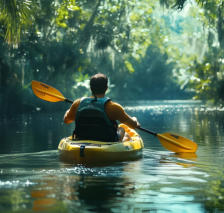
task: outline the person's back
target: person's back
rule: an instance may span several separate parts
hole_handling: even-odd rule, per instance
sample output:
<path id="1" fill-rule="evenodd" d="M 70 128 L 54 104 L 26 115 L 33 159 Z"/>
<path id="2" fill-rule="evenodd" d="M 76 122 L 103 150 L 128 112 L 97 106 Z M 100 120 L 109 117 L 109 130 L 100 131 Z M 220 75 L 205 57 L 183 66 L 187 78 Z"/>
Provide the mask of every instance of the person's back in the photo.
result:
<path id="1" fill-rule="evenodd" d="M 129 116 L 124 110 L 122 106 L 114 102 L 110 101 L 110 98 L 105 98 L 105 94 L 108 87 L 107 86 L 108 80 L 106 76 L 100 73 L 99 73 L 91 77 L 90 82 L 90 86 L 93 96 L 89 98 L 75 100 L 69 110 L 66 111 L 64 118 L 64 123 L 70 123 L 75 121 L 76 125 L 75 130 L 75 135 L 77 139 L 101 140 L 102 141 L 113 141 L 122 140 L 125 132 L 123 128 L 117 128 L 116 120 L 126 124 L 132 128 L 138 128 L 139 124 L 136 118 Z"/>
<path id="2" fill-rule="evenodd" d="M 77 139 L 81 140 L 90 139 L 88 140 L 109 141 L 118 141 L 117 130 L 117 124 L 115 121 L 111 121 L 108 117 L 105 111 L 105 104 L 111 99 L 103 97 L 105 98 L 86 98 L 82 99 L 77 110 L 76 117 L 75 121 L 76 123 L 75 131 L 74 132 Z"/>

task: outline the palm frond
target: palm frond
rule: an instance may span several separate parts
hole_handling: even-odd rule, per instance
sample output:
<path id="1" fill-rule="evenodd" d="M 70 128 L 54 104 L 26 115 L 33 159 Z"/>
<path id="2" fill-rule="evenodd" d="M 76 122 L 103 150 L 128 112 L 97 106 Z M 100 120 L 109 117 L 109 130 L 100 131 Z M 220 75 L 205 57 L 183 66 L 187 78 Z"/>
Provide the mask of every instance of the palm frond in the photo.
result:
<path id="1" fill-rule="evenodd" d="M 32 17 L 31 11 L 32 1 L 30 0 L 0 0 L 0 19 L 3 23 L 6 29 L 5 32 L 5 39 L 8 43 L 12 45 L 16 45 L 19 43 L 22 29 L 29 25 L 31 23 Z"/>

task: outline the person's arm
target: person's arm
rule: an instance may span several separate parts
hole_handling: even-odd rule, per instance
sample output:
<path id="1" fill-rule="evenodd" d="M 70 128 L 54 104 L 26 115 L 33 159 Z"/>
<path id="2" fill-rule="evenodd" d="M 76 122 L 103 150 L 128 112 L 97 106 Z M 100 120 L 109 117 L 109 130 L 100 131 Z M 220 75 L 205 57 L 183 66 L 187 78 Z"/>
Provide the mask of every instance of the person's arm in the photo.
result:
<path id="1" fill-rule="evenodd" d="M 112 120 L 117 120 L 129 126 L 129 127 L 134 129 L 140 127 L 140 125 L 136 117 L 132 117 L 127 114 L 124 109 L 120 104 L 114 102 L 110 102 L 109 104 L 108 102 L 108 107 L 106 107 L 106 111 L 108 115 L 108 117 Z"/>
<path id="2" fill-rule="evenodd" d="M 125 124 L 131 128 L 135 129 L 139 127 L 140 127 L 140 125 L 136 117 L 133 117 L 129 116 L 124 110 L 123 114 L 122 119 L 119 120 L 120 122 Z"/>
<path id="3" fill-rule="evenodd" d="M 72 105 L 66 112 L 64 116 L 64 123 L 68 124 L 74 122 L 75 120 L 76 114 L 80 101 L 80 99 L 78 99 L 74 101 Z"/>

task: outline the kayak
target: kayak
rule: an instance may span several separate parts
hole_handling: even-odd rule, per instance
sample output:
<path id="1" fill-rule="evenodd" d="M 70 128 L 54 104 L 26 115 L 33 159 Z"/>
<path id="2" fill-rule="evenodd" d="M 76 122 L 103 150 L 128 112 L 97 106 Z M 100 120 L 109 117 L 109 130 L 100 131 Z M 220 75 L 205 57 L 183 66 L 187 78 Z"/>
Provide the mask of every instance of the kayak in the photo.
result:
<path id="1" fill-rule="evenodd" d="M 124 128 L 126 133 L 128 136 L 126 140 L 121 142 L 107 142 L 87 140 L 72 140 L 71 136 L 62 139 L 59 144 L 58 148 L 60 155 L 60 159 L 65 162 L 69 163 L 82 164 L 104 164 L 121 161 L 135 160 L 142 157 L 142 150 L 144 146 L 142 139 L 136 131 L 130 128 L 124 124 L 120 124 L 119 126 Z"/>

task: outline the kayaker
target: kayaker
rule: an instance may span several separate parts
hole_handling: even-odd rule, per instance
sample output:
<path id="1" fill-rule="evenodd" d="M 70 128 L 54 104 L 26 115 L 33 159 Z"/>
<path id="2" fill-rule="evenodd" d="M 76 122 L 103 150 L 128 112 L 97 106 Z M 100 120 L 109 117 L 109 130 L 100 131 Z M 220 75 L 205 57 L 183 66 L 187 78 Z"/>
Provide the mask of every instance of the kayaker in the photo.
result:
<path id="1" fill-rule="evenodd" d="M 119 104 L 110 100 L 109 98 L 105 97 L 106 92 L 108 88 L 108 80 L 107 76 L 101 73 L 99 73 L 92 76 L 90 80 L 90 88 L 93 96 L 86 98 L 80 98 L 75 100 L 70 108 L 66 112 L 64 116 L 64 122 L 68 124 L 75 121 L 75 127 L 74 134 L 77 139 L 84 139 L 106 141 L 122 141 L 124 137 L 125 133 L 124 128 L 118 127 L 117 122 L 118 121 L 125 124 L 134 129 L 140 126 L 140 125 L 136 118 L 128 115 L 125 111 L 123 107 Z"/>

